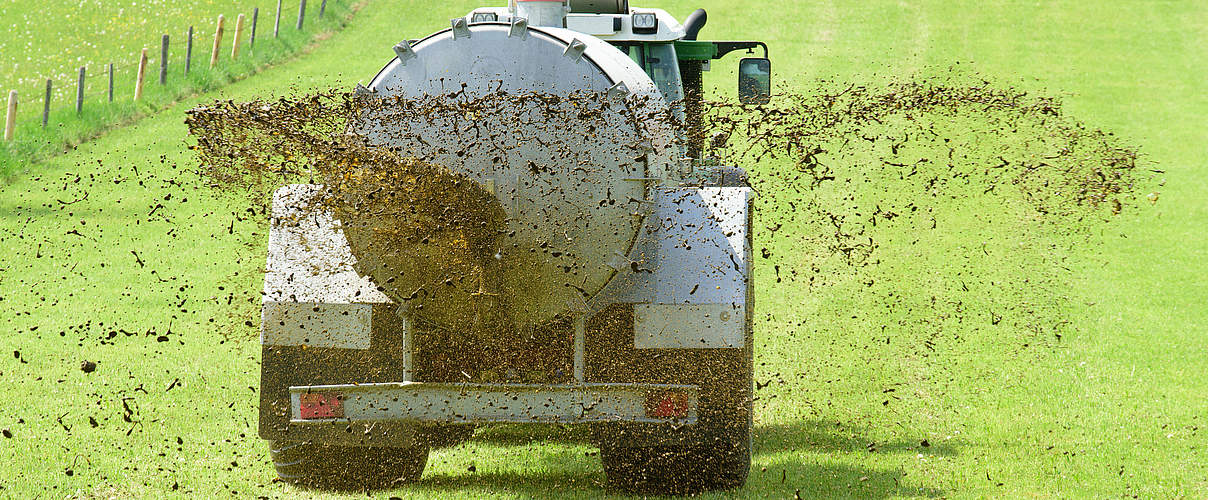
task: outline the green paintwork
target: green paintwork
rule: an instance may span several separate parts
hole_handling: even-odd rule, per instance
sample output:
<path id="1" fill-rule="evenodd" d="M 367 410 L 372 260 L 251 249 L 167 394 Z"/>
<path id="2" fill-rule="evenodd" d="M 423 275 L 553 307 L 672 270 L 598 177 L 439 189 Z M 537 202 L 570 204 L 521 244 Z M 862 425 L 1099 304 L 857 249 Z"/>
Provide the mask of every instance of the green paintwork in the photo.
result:
<path id="1" fill-rule="evenodd" d="M 713 42 L 705 41 L 681 41 L 674 42 L 677 55 L 679 60 L 711 60 L 716 58 L 718 52 L 717 47 Z"/>

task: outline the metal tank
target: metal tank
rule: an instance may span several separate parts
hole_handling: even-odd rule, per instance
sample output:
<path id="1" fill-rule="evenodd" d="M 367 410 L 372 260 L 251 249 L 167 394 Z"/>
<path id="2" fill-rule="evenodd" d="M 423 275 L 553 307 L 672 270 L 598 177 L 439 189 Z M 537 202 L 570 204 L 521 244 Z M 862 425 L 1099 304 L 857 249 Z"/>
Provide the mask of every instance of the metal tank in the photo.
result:
<path id="1" fill-rule="evenodd" d="M 368 118 L 358 130 L 374 144 L 391 147 L 472 178 L 495 195 L 507 214 L 507 235 L 499 243 L 495 256 L 502 268 L 502 289 L 517 327 L 535 326 L 588 304 L 627 262 L 643 220 L 638 215 L 652 181 L 666 179 L 679 154 L 671 125 L 655 120 L 640 122 L 633 117 L 658 116 L 668 105 L 646 71 L 623 53 L 600 39 L 559 28 L 525 26 L 525 21 L 469 24 L 458 18 L 450 28 L 415 42 L 397 45 L 398 57 L 374 78 L 368 88 L 376 98 L 442 98 L 469 101 L 496 94 L 559 96 L 581 95 L 579 99 L 556 104 L 557 123 L 518 119 L 552 105 L 546 102 L 508 102 L 510 106 L 533 108 L 473 110 L 473 119 L 394 115 Z M 384 293 L 395 299 L 410 295 L 423 284 L 412 283 L 372 253 L 376 250 L 350 237 L 354 257 L 370 263 L 357 269 L 381 283 L 394 276 Z M 576 121 L 570 107 L 581 107 L 591 95 L 604 95 L 610 102 L 589 120 Z M 428 300 L 419 315 L 452 327 L 453 314 L 441 314 L 442 301 Z M 519 2 L 521 6 L 552 2 Z M 467 293 L 456 298 L 474 301 Z"/>

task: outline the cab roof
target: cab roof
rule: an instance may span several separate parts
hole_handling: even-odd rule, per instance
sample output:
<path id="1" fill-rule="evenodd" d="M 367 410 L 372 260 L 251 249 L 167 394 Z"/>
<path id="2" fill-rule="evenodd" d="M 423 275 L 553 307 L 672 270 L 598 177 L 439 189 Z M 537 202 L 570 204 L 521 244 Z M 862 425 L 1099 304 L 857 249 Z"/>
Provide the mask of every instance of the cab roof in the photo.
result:
<path id="1" fill-rule="evenodd" d="M 566 16 L 566 29 L 594 36 L 609 42 L 670 42 L 682 39 L 686 35 L 683 26 L 669 13 L 661 9 L 632 8 L 628 14 L 602 14 L 569 12 Z M 497 17 L 492 21 L 511 22 L 513 14 L 509 7 L 490 7 L 476 9 L 465 16 L 468 22 L 475 23 L 475 14 L 481 15 L 493 14 Z M 632 25 L 634 14 L 653 13 L 657 20 L 657 30 L 651 34 L 634 33 Z"/>

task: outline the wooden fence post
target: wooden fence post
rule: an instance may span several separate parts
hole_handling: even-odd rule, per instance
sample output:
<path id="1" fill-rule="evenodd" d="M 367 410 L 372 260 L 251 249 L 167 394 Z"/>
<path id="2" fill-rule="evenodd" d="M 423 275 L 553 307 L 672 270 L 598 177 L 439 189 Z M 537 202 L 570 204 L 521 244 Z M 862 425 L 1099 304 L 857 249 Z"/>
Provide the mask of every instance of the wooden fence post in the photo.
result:
<path id="1" fill-rule="evenodd" d="M 17 106 L 17 90 L 11 90 L 9 94 L 5 128 L 4 135 L 4 141 L 10 141 L 13 139 Z"/>
<path id="2" fill-rule="evenodd" d="M 325 9 L 327 2 L 327 0 L 322 0 L 320 8 L 319 17 L 319 18 L 323 18 L 324 17 Z"/>
<path id="3" fill-rule="evenodd" d="M 46 129 L 48 122 L 48 118 L 52 93 L 52 80 L 47 78 L 42 121 L 42 128 Z"/>
<path id="4" fill-rule="evenodd" d="M 194 30 L 193 26 L 189 26 L 188 30 L 187 41 L 186 55 L 185 68 L 185 75 L 187 76 L 189 72 L 191 65 L 191 55 L 193 44 L 193 36 Z"/>
<path id="5" fill-rule="evenodd" d="M 77 115 L 82 112 L 82 107 L 84 94 L 85 72 L 85 67 L 80 67 L 78 83 L 77 89 L 76 108 Z"/>
<path id="6" fill-rule="evenodd" d="M 234 38 L 231 56 L 233 60 L 238 57 L 242 39 L 242 31 L 245 17 L 243 14 L 239 14 L 236 19 L 233 37 Z"/>
<path id="7" fill-rule="evenodd" d="M 160 73 L 159 81 L 161 85 L 165 85 L 166 83 L 168 64 L 169 38 L 169 34 L 163 34 L 161 42 L 161 50 Z"/>
<path id="8" fill-rule="evenodd" d="M 143 86 L 145 77 L 145 71 L 148 60 L 147 55 L 147 49 L 143 47 L 137 69 L 137 73 L 134 96 L 134 100 L 140 100 L 142 95 Z"/>
<path id="9" fill-rule="evenodd" d="M 108 86 L 108 98 L 109 102 L 113 102 L 114 98 L 114 67 L 113 63 L 109 63 L 108 66 L 109 85 Z"/>
<path id="10" fill-rule="evenodd" d="M 221 41 L 225 19 L 223 15 L 219 15 L 217 19 L 217 23 L 212 50 L 212 54 L 210 62 L 210 67 L 212 68 L 216 66 L 218 60 Z"/>
<path id="11" fill-rule="evenodd" d="M 276 12 L 276 16 L 274 26 L 274 38 L 278 38 L 281 17 L 282 7 L 282 0 L 277 0 Z"/>
<path id="12" fill-rule="evenodd" d="M 306 0 L 300 0 L 299 12 L 297 20 L 296 29 L 301 30 L 303 26 L 306 4 Z"/>
<path id="13" fill-rule="evenodd" d="M 249 45 L 254 48 L 256 37 L 257 28 L 258 22 L 258 12 L 259 10 L 257 6 L 253 11 L 252 25 L 249 40 Z"/>

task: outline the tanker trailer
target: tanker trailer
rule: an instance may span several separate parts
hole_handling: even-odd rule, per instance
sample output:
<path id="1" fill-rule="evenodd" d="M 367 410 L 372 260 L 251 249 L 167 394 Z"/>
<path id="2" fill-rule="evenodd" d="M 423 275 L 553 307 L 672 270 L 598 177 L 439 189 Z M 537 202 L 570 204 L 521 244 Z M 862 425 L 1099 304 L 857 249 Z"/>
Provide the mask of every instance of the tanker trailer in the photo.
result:
<path id="1" fill-rule="evenodd" d="M 377 197 L 378 204 L 410 200 L 447 215 L 473 203 L 477 230 L 457 231 L 404 205 L 388 213 L 359 209 L 363 196 L 339 209 L 313 211 L 331 185 L 287 185 L 274 192 L 261 320 L 262 365 L 259 435 L 268 442 L 277 473 L 284 481 L 320 485 L 372 487 L 416 481 L 423 473 L 430 447 L 471 433 L 476 425 L 504 423 L 586 425 L 597 444 L 609 484 L 631 491 L 684 492 L 742 486 L 750 465 L 753 385 L 750 203 L 753 196 L 742 170 L 701 161 L 701 76 L 711 61 L 736 50 L 763 49 L 763 56 L 740 61 L 739 98 L 748 103 L 765 103 L 770 92 L 767 46 L 760 42 L 696 40 L 706 16 L 700 9 L 681 24 L 663 10 L 630 8 L 626 0 L 514 1 L 507 7 L 478 9 L 426 38 L 400 41 L 391 60 L 358 95 L 382 103 L 430 100 L 483 103 L 495 96 L 513 96 L 503 109 L 468 109 L 435 117 L 380 106 L 351 125 L 347 134 L 446 170 L 430 176 L 408 173 L 375 186 L 374 194 L 406 183 L 441 182 L 449 188 L 421 199 Z M 402 237 L 393 221 L 402 218 L 410 226 L 439 228 Z"/>

